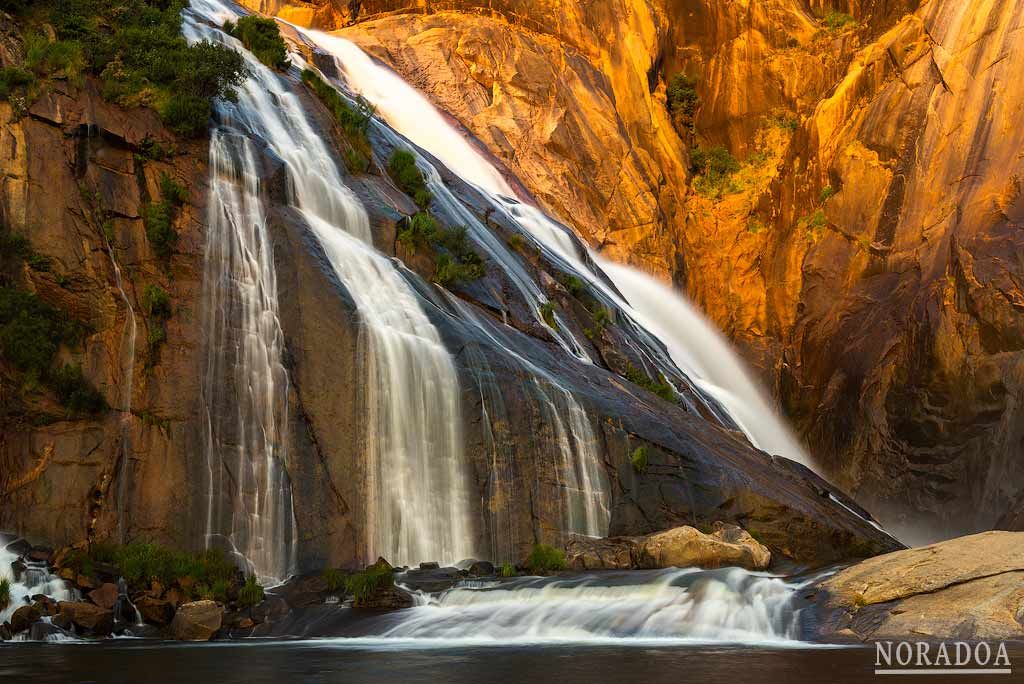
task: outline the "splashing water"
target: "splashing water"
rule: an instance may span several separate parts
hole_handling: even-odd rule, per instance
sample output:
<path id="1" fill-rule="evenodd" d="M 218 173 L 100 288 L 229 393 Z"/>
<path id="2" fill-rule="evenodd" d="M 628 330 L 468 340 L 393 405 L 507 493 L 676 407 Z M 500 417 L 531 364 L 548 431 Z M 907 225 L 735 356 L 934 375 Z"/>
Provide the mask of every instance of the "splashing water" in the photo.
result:
<path id="1" fill-rule="evenodd" d="M 788 642 L 798 638 L 799 618 L 792 601 L 796 587 L 774 577 L 732 568 L 707 572 L 693 569 L 609 574 L 568 579 L 527 578 L 478 588 L 454 588 L 437 596 L 419 595 L 420 605 L 404 612 L 400 622 L 381 635 L 385 638 L 496 641 L 503 643 L 622 640 L 687 640 L 725 642 Z"/>
<path id="2" fill-rule="evenodd" d="M 68 588 L 65 581 L 50 573 L 44 563 L 25 561 L 26 567 L 21 573 L 20 579 L 16 577 L 12 565 L 21 556 L 7 548 L 0 547 L 0 580 L 6 579 L 10 584 L 10 600 L 8 606 L 0 611 L 0 624 L 8 622 L 15 611 L 25 605 L 29 605 L 31 597 L 38 594 L 46 595 L 57 601 L 65 601 L 78 600 L 78 591 Z"/>

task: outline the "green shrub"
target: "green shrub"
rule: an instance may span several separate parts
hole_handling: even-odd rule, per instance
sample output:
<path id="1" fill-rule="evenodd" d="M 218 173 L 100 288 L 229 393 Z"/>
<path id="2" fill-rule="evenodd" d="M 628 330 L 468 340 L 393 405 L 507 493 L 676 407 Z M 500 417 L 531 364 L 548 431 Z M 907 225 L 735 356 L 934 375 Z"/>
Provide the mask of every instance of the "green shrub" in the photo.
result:
<path id="1" fill-rule="evenodd" d="M 346 574 L 340 570 L 335 568 L 326 568 L 323 573 L 323 577 L 326 583 L 328 592 L 333 594 L 345 588 L 346 581 Z"/>
<path id="2" fill-rule="evenodd" d="M 820 202 L 824 203 L 825 202 L 835 195 L 835 189 L 830 185 L 826 185 L 821 191 L 819 197 Z"/>
<path id="3" fill-rule="evenodd" d="M 740 189 L 731 176 L 740 169 L 740 164 L 724 146 L 717 146 L 709 149 L 695 148 L 691 154 L 691 169 L 696 176 L 694 187 L 700 194 L 715 198 L 728 194 L 736 192 Z"/>
<path id="4" fill-rule="evenodd" d="M 274 20 L 256 15 L 250 15 L 242 18 L 235 24 L 225 24 L 224 30 L 239 40 L 256 58 L 269 67 L 280 70 L 286 70 L 289 66 L 289 62 L 286 43 L 280 35 L 278 23 Z"/>
<path id="5" fill-rule="evenodd" d="M 524 253 L 527 245 L 526 239 L 519 233 L 511 233 L 507 239 L 507 243 L 515 252 Z"/>
<path id="6" fill-rule="evenodd" d="M 791 131 L 795 131 L 799 125 L 799 119 L 793 114 L 783 110 L 778 110 L 766 117 L 769 124 L 777 128 Z"/>
<path id="7" fill-rule="evenodd" d="M 830 11 L 822 20 L 826 28 L 833 32 L 838 32 L 843 30 L 850 26 L 856 25 L 857 21 L 850 15 L 846 13 L 835 11 Z"/>
<path id="8" fill-rule="evenodd" d="M 667 88 L 667 105 L 677 124 L 689 130 L 693 131 L 695 114 L 700 102 L 696 89 L 697 79 L 680 73 L 673 76 Z"/>
<path id="9" fill-rule="evenodd" d="M 97 414 L 107 409 L 107 405 L 103 396 L 85 380 L 82 374 L 81 366 L 76 364 L 69 364 L 53 372 L 50 378 L 51 384 L 54 389 L 61 404 L 75 415 Z"/>
<path id="10" fill-rule="evenodd" d="M 675 403 L 679 400 L 678 399 L 673 388 L 659 372 L 657 380 L 650 377 L 642 371 L 636 368 L 632 364 L 628 364 L 625 372 L 625 376 L 629 381 L 666 400 Z"/>
<path id="11" fill-rule="evenodd" d="M 632 452 L 630 460 L 634 471 L 641 474 L 646 471 L 648 462 L 647 459 L 647 448 L 642 446 L 637 448 Z"/>
<path id="12" fill-rule="evenodd" d="M 11 287 L 0 287 L 0 351 L 6 359 L 21 371 L 32 373 L 37 377 L 45 376 L 60 344 L 75 346 L 79 344 L 83 335 L 82 325 L 46 304 L 34 294 Z"/>
<path id="13" fill-rule="evenodd" d="M 155 253 L 163 259 L 168 259 L 173 253 L 178 237 L 177 231 L 173 228 L 174 208 L 168 201 L 160 201 L 144 205 L 142 212 L 147 238 Z"/>
<path id="14" fill-rule="evenodd" d="M 243 607 L 249 607 L 257 605 L 263 601 L 265 593 L 263 588 L 258 582 L 254 575 L 250 575 L 243 586 L 239 590 L 238 604 Z"/>
<path id="15" fill-rule="evenodd" d="M 142 300 L 143 305 L 148 315 L 159 320 L 167 320 L 172 315 L 170 296 L 163 288 L 155 284 L 148 284 L 144 290 Z"/>
<path id="16" fill-rule="evenodd" d="M 576 276 L 571 274 L 568 274 L 563 277 L 561 281 L 571 296 L 579 298 L 585 291 L 585 286 L 582 280 Z"/>
<path id="17" fill-rule="evenodd" d="M 545 302 L 540 308 L 540 313 L 543 320 L 549 327 L 554 328 L 556 327 L 555 310 L 555 305 L 551 302 Z"/>
<path id="18" fill-rule="evenodd" d="M 243 82 L 247 74 L 242 56 L 229 48 L 204 41 L 190 46 L 181 34 L 181 12 L 188 0 L 43 0 L 36 3 L 38 16 L 52 25 L 56 33 L 56 42 L 31 44 L 27 61 L 43 71 L 57 71 L 73 77 L 76 69 L 93 74 L 99 79 L 104 97 L 122 106 L 155 106 L 168 125 L 182 135 L 198 135 L 206 132 L 211 98 L 234 98 L 234 88 Z"/>
<path id="19" fill-rule="evenodd" d="M 420 250 L 427 249 L 437 238 L 440 232 L 440 228 L 434 218 L 428 212 L 420 212 L 409 219 L 405 227 L 398 232 L 397 239 L 409 252 L 414 254 Z"/>
<path id="20" fill-rule="evenodd" d="M 364 601 L 370 597 L 377 590 L 393 586 L 394 582 L 393 571 L 387 564 L 378 563 L 361 572 L 350 575 L 345 582 L 346 591 L 354 597 L 357 603 Z"/>
<path id="21" fill-rule="evenodd" d="M 375 110 L 365 99 L 358 99 L 355 107 L 350 106 L 334 88 L 323 80 L 316 72 L 307 69 L 302 72 L 301 80 L 317 97 L 332 114 L 348 147 L 345 152 L 346 165 L 352 173 L 363 173 L 368 170 L 372 152 L 368 136 L 369 126 Z"/>
<path id="22" fill-rule="evenodd" d="M 29 70 L 19 67 L 0 68 L 0 98 L 6 99 L 15 94 L 23 93 L 34 84 L 35 80 L 34 74 Z"/>
<path id="23" fill-rule="evenodd" d="M 434 279 L 439 284 L 445 286 L 461 282 L 479 279 L 485 274 L 481 263 L 464 263 L 456 260 L 446 253 L 438 256 Z"/>
<path id="24" fill-rule="evenodd" d="M 155 579 L 168 587 L 182 579 L 189 579 L 198 584 L 214 587 L 220 582 L 230 582 L 236 571 L 235 567 L 220 549 L 211 549 L 195 555 L 166 548 L 157 544 L 134 542 L 127 545 L 118 547 L 97 547 L 89 551 L 89 560 L 115 564 L 127 581 L 133 585 L 144 585 Z"/>
<path id="25" fill-rule="evenodd" d="M 11 592 L 10 594 L 11 584 L 7 578 L 0 578 L 0 611 L 6 610 L 10 604 L 11 598 Z"/>
<path id="26" fill-rule="evenodd" d="M 505 562 L 499 570 L 499 574 L 501 577 L 508 578 L 516 576 L 517 573 L 515 568 L 510 562 Z"/>
<path id="27" fill-rule="evenodd" d="M 426 208 L 433 199 L 432 194 L 427 190 L 425 178 L 416 164 L 414 154 L 408 150 L 400 149 L 395 149 L 389 158 L 388 167 L 389 174 L 401 190 L 414 199 L 415 203 L 422 208 Z"/>
<path id="28" fill-rule="evenodd" d="M 526 566 L 532 573 L 539 574 L 545 574 L 556 571 L 565 570 L 567 566 L 564 553 L 562 550 L 543 544 L 535 544 L 526 562 Z"/>
<path id="29" fill-rule="evenodd" d="M 230 586 L 230 582 L 224 579 L 219 579 L 214 581 L 212 586 L 204 583 L 196 586 L 195 591 L 199 598 L 205 600 L 210 600 L 222 603 L 227 603 Z"/>
<path id="30" fill-rule="evenodd" d="M 86 63 L 81 44 L 77 41 L 70 41 L 62 40 L 50 41 L 46 36 L 39 34 L 29 34 L 25 41 L 25 49 L 26 53 L 25 66 L 39 77 L 51 76 L 62 77 L 74 82 L 79 82 Z"/>
<path id="31" fill-rule="evenodd" d="M 180 184 L 164 172 L 159 180 L 160 201 L 149 203 L 143 207 L 142 213 L 148 239 L 155 253 L 160 257 L 166 260 L 172 255 L 178 239 L 178 234 L 173 226 L 173 222 L 179 207 L 188 200 L 188 191 Z"/>

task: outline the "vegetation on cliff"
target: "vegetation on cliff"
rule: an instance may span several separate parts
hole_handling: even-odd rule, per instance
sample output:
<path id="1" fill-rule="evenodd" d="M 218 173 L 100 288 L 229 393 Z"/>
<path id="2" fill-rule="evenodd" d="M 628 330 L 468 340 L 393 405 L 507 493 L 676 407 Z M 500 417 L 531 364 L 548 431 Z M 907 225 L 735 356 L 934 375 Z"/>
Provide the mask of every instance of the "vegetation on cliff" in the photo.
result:
<path id="1" fill-rule="evenodd" d="M 237 23 L 225 22 L 224 31 L 236 38 L 258 59 L 267 66 L 279 70 L 286 70 L 290 64 L 287 53 L 287 47 L 280 34 L 277 22 L 272 19 L 254 15 L 250 15 L 240 19 Z"/>
<path id="2" fill-rule="evenodd" d="M 697 78 L 680 73 L 673 76 L 667 88 L 666 94 L 668 107 L 676 124 L 684 131 L 694 132 L 695 118 L 696 111 L 700 103 L 696 88 Z"/>
<path id="3" fill-rule="evenodd" d="M 181 34 L 181 10 L 188 5 L 186 0 L 44 0 L 40 2 L 23 3 L 17 8 L 25 36 L 26 61 L 16 72 L 6 70 L 0 90 L 28 90 L 32 82 L 55 78 L 78 82 L 85 74 L 99 79 L 104 97 L 122 106 L 147 106 L 156 108 L 168 126 L 181 135 L 196 136 L 206 133 L 213 98 L 234 98 L 234 88 L 244 80 L 246 73 L 242 57 L 232 49 L 206 42 L 189 45 Z"/>
<path id="4" fill-rule="evenodd" d="M 90 576 L 97 572 L 100 564 L 113 565 L 130 585 L 143 586 L 152 581 L 157 581 L 168 587 L 176 583 L 187 587 L 214 586 L 219 582 L 231 582 L 235 577 L 238 570 L 220 549 L 211 549 L 195 555 L 168 548 L 154 543 L 134 542 L 122 546 L 103 544 L 93 544 L 88 549 L 76 550 L 68 554 L 61 566 L 72 569 L 78 574 Z"/>
<path id="5" fill-rule="evenodd" d="M 364 173 L 368 170 L 372 154 L 372 150 L 367 133 L 375 109 L 363 100 L 357 100 L 355 107 L 349 105 L 333 87 L 327 83 L 313 70 L 307 69 L 300 74 L 302 81 L 331 113 L 338 126 L 345 145 L 344 151 L 346 165 L 351 173 Z"/>
<path id="6" fill-rule="evenodd" d="M 409 218 L 405 225 L 397 234 L 397 242 L 412 254 L 428 249 L 443 250 L 437 256 L 434 280 L 443 286 L 459 282 L 478 279 L 484 275 L 483 258 L 470 246 L 467 234 L 467 230 L 464 226 L 442 227 L 429 212 L 422 211 Z"/>
<path id="7" fill-rule="evenodd" d="M 389 158 L 388 169 L 390 175 L 400 189 L 412 198 L 418 206 L 425 209 L 431 202 L 433 198 L 426 186 L 425 179 L 416 164 L 415 157 L 412 152 L 402 149 L 395 149 Z"/>

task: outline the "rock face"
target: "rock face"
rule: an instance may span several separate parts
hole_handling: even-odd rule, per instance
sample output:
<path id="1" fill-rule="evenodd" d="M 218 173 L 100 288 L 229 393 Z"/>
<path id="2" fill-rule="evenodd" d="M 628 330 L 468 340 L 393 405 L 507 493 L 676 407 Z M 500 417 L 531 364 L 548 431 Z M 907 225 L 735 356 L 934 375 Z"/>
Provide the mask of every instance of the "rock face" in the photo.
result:
<path id="1" fill-rule="evenodd" d="M 285 2 L 272 0 L 259 7 L 335 29 L 387 62 L 452 114 L 523 181 L 529 191 L 602 251 L 680 284 L 758 368 L 834 481 L 913 539 L 990 528 L 1024 487 L 1024 468 L 1019 457 L 1024 353 L 1024 295 L 1021 291 L 1022 162 L 1018 154 L 1024 129 L 1021 88 L 1005 87 L 1024 66 L 1020 4 L 1008 0 L 856 1 L 842 2 L 666 0 L 647 2 L 612 0 L 592 5 L 512 0 L 423 3 L 410 0 Z M 745 164 L 734 193 L 712 200 L 691 188 L 685 159 L 690 145 L 726 144 Z M 696 135 L 674 128 L 665 111 L 664 84 L 677 72 L 697 77 Z M 819 18 L 829 11 L 849 12 L 853 21 L 829 28 Z"/>
<path id="2" fill-rule="evenodd" d="M 204 600 L 181 605 L 175 614 L 170 627 L 173 638 L 183 641 L 208 641 L 221 627 L 224 613 L 223 608 L 213 601 Z"/>
<path id="3" fill-rule="evenodd" d="M 866 560 L 842 571 L 818 585 L 819 635 L 827 638 L 842 630 L 850 630 L 860 639 L 893 639 L 914 637 L 979 640 L 1022 639 L 1024 631 L 1024 533 L 1004 532 L 986 532 L 929 546 L 891 553 Z"/>
<path id="4" fill-rule="evenodd" d="M 60 602 L 59 607 L 62 618 L 86 634 L 97 636 L 105 636 L 111 634 L 114 624 L 113 612 L 88 602 Z"/>
<path id="5" fill-rule="evenodd" d="M 706 534 L 692 527 L 683 526 L 641 537 L 625 537 L 598 539 L 574 537 L 567 546 L 567 562 L 570 567 L 581 570 L 689 567 L 712 568 L 734 566 L 752 570 L 766 570 L 771 563 L 771 552 L 740 527 L 717 522 L 713 527 L 713 532 Z"/>
<path id="6" fill-rule="evenodd" d="M 207 501 L 201 403 L 204 351 L 201 292 L 208 144 L 169 140 L 152 110 L 122 111 L 105 104 L 88 81 L 79 89 L 59 83 L 46 90 L 27 115 L 15 121 L 1 103 L 0 168 L 6 173 L 0 194 L 2 217 L 61 268 L 21 275 L 40 297 L 92 324 L 83 350 L 61 352 L 81 356 L 85 373 L 118 411 L 93 419 L 5 422 L 0 443 L 0 525 L 62 546 L 90 540 L 146 539 L 195 550 L 204 540 Z M 618 324 L 586 336 L 593 315 L 563 282 L 565 273 L 538 253 L 516 251 L 508 256 L 558 307 L 561 321 L 582 343 L 595 363 L 581 364 L 556 345 L 552 332 L 506 274 L 490 263 L 479 281 L 450 285 L 451 297 L 412 269 L 400 271 L 418 292 L 453 359 L 462 391 L 463 434 L 473 503 L 474 543 L 483 556 L 501 561 L 524 558 L 535 543 L 562 544 L 566 533 L 564 437 L 550 411 L 566 412 L 565 392 L 579 400 L 574 414 L 601 477 L 607 480 L 610 535 L 645 535 L 686 524 L 708 530 L 717 520 L 742 525 L 780 557 L 813 566 L 898 548 L 855 504 L 808 469 L 757 451 L 731 426 L 713 419 L 701 401 L 672 403 L 624 379 L 626 365 L 643 363 Z M 299 213 L 286 206 L 287 179 L 275 154 L 261 155 L 260 185 L 268 217 L 290 387 L 287 405 L 291 439 L 285 459 L 297 531 L 299 569 L 365 566 L 368 542 L 365 385 L 369 372 L 359 313 Z M 369 173 L 344 178 L 367 208 L 377 249 L 396 256 L 396 230 L 411 205 L 380 172 L 394 143 L 374 131 L 376 162 Z M 556 135 L 562 146 L 578 135 L 594 144 L 619 129 L 657 138 L 671 158 L 681 144 L 650 129 L 654 110 L 649 89 L 626 77 L 609 85 L 603 99 L 637 103 L 639 109 L 596 132 L 576 130 L 586 117 Z M 160 176 L 166 172 L 190 189 L 188 202 L 177 217 L 178 247 L 168 264 L 152 255 L 141 218 L 145 205 L 158 197 Z M 140 341 L 151 326 L 140 298 L 148 284 L 157 283 L 170 293 L 173 311 L 159 355 L 140 342 L 132 349 L 125 325 L 129 317 L 106 246 L 111 230 L 116 263 L 121 265 Z M 647 182 L 655 204 L 665 201 L 657 163 L 628 153 L 621 172 L 630 179 L 616 191 L 597 184 L 604 201 Z M 482 199 L 460 179 L 443 177 L 455 197 L 504 243 L 511 238 L 506 218 L 487 216 Z M 202 635 L 215 620 L 213 607 L 195 605 L 178 620 L 182 632 Z M 334 134 L 324 109 L 299 89 L 315 126 L 326 139 Z M 163 140 L 177 152 L 160 162 L 147 159 L 145 140 Z M 19 409 L 38 418 L 54 407 L 52 397 Z M 648 450 L 648 466 L 640 473 L 629 458 L 638 449 Z M 620 47 L 638 60 L 626 70 L 643 73 L 654 63 Z M 690 398 L 699 398 L 688 378 L 673 378 Z M 599 18 L 586 40 L 607 28 L 613 17 Z M 653 36 L 645 19 L 628 36 Z M 586 71 L 585 79 L 600 83 L 599 72 Z M 127 439 L 132 457 L 119 458 Z M 665 210 L 651 208 L 643 222 Z M 545 39 L 529 49 L 549 49 Z M 625 55 L 602 56 L 612 64 Z"/>

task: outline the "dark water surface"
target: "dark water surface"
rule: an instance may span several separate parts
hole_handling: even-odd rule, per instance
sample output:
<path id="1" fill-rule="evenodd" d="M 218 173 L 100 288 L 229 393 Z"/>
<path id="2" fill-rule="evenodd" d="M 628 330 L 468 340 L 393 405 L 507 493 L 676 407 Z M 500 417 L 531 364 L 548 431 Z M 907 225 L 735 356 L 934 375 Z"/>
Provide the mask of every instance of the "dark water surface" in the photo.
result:
<path id="1" fill-rule="evenodd" d="M 430 648 L 408 644 L 362 645 L 333 641 L 262 642 L 194 644 L 111 641 L 86 644 L 0 644 L 0 682 L 129 684 L 158 684 L 174 682 L 215 683 L 381 683 L 400 682 L 464 683 L 513 682 L 576 684 L 607 682 L 730 684 L 757 682 L 767 684 L 810 684 L 860 682 L 946 684 L 1024 682 L 1024 648 L 1011 648 L 1013 675 L 944 675 L 875 676 L 873 648 L 764 648 L 739 646 L 667 645 L 585 645 L 477 646 Z"/>

